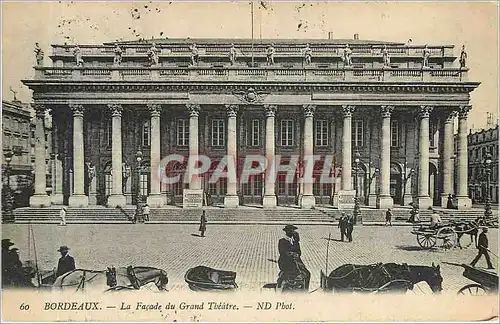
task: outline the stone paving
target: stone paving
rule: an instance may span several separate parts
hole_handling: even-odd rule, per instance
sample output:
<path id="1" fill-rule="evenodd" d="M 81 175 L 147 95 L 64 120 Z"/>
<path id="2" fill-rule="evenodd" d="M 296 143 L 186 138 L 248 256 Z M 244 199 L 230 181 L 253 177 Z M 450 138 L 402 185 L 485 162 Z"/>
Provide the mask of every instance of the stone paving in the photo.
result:
<path id="1" fill-rule="evenodd" d="M 237 271 L 237 284 L 243 289 L 258 290 L 266 283 L 275 282 L 277 273 L 277 264 L 267 259 L 278 260 L 277 241 L 283 234 L 281 225 L 208 225 L 206 237 L 198 237 L 198 225 L 174 224 L 93 224 L 61 226 L 45 224 L 33 225 L 38 263 L 41 269 L 53 269 L 60 254 L 56 251 L 60 245 L 68 245 L 71 249 L 69 253 L 75 257 L 78 268 L 103 270 L 108 266 L 146 265 L 165 269 L 169 275 L 169 290 L 189 289 L 184 281 L 184 274 L 191 266 L 204 265 L 219 269 Z M 336 226 L 303 225 L 299 227 L 304 262 L 312 274 L 310 289 L 319 287 L 320 270 L 325 270 L 328 235 L 332 235 L 329 246 L 329 271 L 345 263 L 366 264 L 378 262 L 391 262 L 421 265 L 441 264 L 444 291 L 454 292 L 471 281 L 462 276 L 462 268 L 444 264 L 442 262 L 468 263 L 475 257 L 476 249 L 472 246 L 467 249 L 436 250 L 423 250 L 419 247 L 415 236 L 411 234 L 411 227 L 356 226 L 354 232 L 354 243 L 339 242 L 339 232 Z M 28 224 L 7 224 L 3 226 L 2 238 L 10 238 L 20 250 L 22 260 L 34 259 L 33 245 L 31 241 L 31 252 L 28 256 Z M 490 248 L 498 255 L 498 229 L 489 229 Z M 494 265 L 498 270 L 498 258 L 491 255 Z M 417 286 L 422 292 L 428 289 L 425 284 Z M 486 267 L 484 259 L 477 266 Z"/>

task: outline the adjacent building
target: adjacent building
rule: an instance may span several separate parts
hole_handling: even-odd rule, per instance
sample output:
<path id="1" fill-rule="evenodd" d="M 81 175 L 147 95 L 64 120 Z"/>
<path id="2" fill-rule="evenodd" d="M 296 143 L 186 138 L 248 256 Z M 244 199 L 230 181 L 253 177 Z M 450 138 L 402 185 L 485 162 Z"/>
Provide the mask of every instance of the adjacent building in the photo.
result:
<path id="1" fill-rule="evenodd" d="M 45 111 L 51 110 L 53 124 L 54 176 L 51 197 L 47 195 L 45 176 L 45 138 L 39 132 L 35 144 L 35 192 L 31 199 L 31 206 L 47 206 L 53 203 L 80 206 L 99 204 L 115 207 L 134 203 L 138 192 L 145 196 L 152 207 L 181 203 L 184 189 L 200 189 L 210 193 L 213 202 L 228 207 L 255 204 L 271 208 L 277 205 L 298 205 L 306 209 L 319 205 L 339 205 L 352 203 L 357 183 L 362 204 L 385 208 L 415 202 L 421 209 L 433 205 L 446 205 L 448 195 L 455 193 L 459 209 L 471 207 L 468 190 L 467 115 L 471 108 L 469 96 L 480 83 L 469 81 L 465 59 L 459 61 L 453 45 L 412 45 L 396 42 L 368 41 L 356 38 L 349 40 L 321 39 L 288 40 L 206 39 L 163 39 L 103 44 L 53 45 L 52 66 L 35 66 L 35 78 L 22 81 L 32 90 L 38 126 L 42 125 Z M 290 178 L 284 170 L 278 171 L 276 181 L 270 181 L 265 173 L 254 174 L 248 182 L 232 183 L 223 178 L 214 183 L 208 181 L 225 155 L 230 157 L 241 171 L 247 155 L 261 155 L 270 159 L 280 155 L 280 165 L 299 164 Z M 158 176 L 161 158 L 173 153 L 186 157 L 201 155 L 210 157 L 212 164 L 206 174 L 187 183 L 164 184 Z M 313 169 L 314 183 L 303 181 L 303 159 L 313 154 L 320 156 Z M 456 175 L 457 190 L 453 191 L 453 123 L 458 119 L 459 130 Z M 171 175 L 181 175 L 189 171 L 186 160 L 167 165 L 165 172 Z M 321 172 L 330 161 L 334 183 L 319 182 Z"/>

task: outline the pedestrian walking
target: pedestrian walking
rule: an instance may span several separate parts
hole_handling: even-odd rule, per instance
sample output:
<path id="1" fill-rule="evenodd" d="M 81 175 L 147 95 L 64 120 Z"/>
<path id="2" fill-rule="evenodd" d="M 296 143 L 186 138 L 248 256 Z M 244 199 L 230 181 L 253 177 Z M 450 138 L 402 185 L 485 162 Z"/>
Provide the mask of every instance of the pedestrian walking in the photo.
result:
<path id="1" fill-rule="evenodd" d="M 149 221 L 150 209 L 149 205 L 148 204 L 145 204 L 144 208 L 143 206 L 143 215 L 144 221 Z"/>
<path id="2" fill-rule="evenodd" d="M 339 221 L 338 228 L 340 229 L 341 237 L 341 241 L 344 242 L 344 236 L 346 236 L 347 221 L 346 216 L 344 212 L 342 212 Z"/>
<path id="3" fill-rule="evenodd" d="M 67 214 L 66 209 L 67 207 L 65 206 L 63 206 L 60 211 L 60 226 L 66 226 L 66 212 Z"/>
<path id="4" fill-rule="evenodd" d="M 486 227 L 482 227 L 482 232 L 479 236 L 477 245 L 478 253 L 474 260 L 469 264 L 473 267 L 474 267 L 481 257 L 483 255 L 484 255 L 487 263 L 488 269 L 494 269 L 488 251 L 488 239 L 486 233 L 487 235 L 488 228 Z"/>
<path id="5" fill-rule="evenodd" d="M 390 208 L 388 208 L 386 212 L 385 219 L 385 225 L 383 226 L 388 226 L 386 225 L 392 226 L 392 212 Z"/>
<path id="6" fill-rule="evenodd" d="M 200 223 L 199 230 L 201 232 L 200 236 L 203 237 L 205 236 L 206 226 L 207 221 L 206 217 L 206 213 L 204 209 L 203 211 L 200 219 Z"/>
<path id="7" fill-rule="evenodd" d="M 353 239 L 352 236 L 354 225 L 354 220 L 352 215 L 348 215 L 346 221 L 346 235 L 349 242 L 352 242 Z"/>

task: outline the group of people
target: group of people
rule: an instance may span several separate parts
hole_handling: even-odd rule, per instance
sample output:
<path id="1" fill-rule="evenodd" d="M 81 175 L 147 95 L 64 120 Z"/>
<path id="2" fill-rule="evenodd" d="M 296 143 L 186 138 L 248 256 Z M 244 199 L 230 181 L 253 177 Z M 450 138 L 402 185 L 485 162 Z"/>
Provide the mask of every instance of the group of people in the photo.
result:
<path id="1" fill-rule="evenodd" d="M 338 228 L 340 228 L 341 235 L 341 239 L 342 243 L 344 241 L 344 237 L 346 237 L 349 242 L 352 242 L 353 239 L 352 236 L 354 225 L 354 219 L 352 215 L 348 215 L 347 216 L 345 212 L 342 212 L 341 216 L 338 223 Z"/>

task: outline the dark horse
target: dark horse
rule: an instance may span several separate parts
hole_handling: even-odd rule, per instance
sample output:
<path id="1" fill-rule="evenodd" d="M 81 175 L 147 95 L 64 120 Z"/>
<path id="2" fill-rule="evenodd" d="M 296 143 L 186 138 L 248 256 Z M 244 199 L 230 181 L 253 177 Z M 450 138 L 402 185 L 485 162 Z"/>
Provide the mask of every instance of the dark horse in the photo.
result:
<path id="1" fill-rule="evenodd" d="M 472 244 L 474 242 L 476 246 L 477 245 L 477 241 L 479 224 L 475 221 L 463 221 L 465 220 L 453 221 L 453 220 L 450 222 L 454 229 L 457 234 L 457 246 L 461 249 L 465 247 L 466 248 Z M 464 246 L 461 245 L 460 241 L 461 237 L 465 234 L 469 234 L 470 236 L 470 242 Z"/>
<path id="2" fill-rule="evenodd" d="M 60 289 L 64 290 L 69 289 L 83 290 L 88 289 L 101 289 L 106 291 L 110 291 L 128 289 L 140 289 L 140 287 L 153 282 L 160 291 L 167 291 L 166 286 L 168 282 L 167 273 L 161 269 L 150 267 L 130 267 L 109 268 L 104 271 L 77 269 L 64 274 L 56 278 L 54 283 L 51 289 Z"/>
<path id="3" fill-rule="evenodd" d="M 338 292 L 396 292 L 403 293 L 409 290 L 413 290 L 415 284 L 424 281 L 428 284 L 430 288 L 435 294 L 442 290 L 442 283 L 443 279 L 441 275 L 439 266 L 420 266 L 403 264 L 387 263 L 379 263 L 370 265 L 360 265 L 346 264 L 339 267 L 332 271 L 327 278 L 321 271 L 321 285 L 323 289 Z"/>

